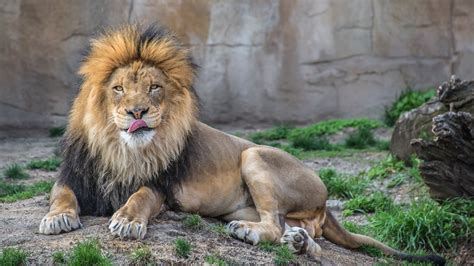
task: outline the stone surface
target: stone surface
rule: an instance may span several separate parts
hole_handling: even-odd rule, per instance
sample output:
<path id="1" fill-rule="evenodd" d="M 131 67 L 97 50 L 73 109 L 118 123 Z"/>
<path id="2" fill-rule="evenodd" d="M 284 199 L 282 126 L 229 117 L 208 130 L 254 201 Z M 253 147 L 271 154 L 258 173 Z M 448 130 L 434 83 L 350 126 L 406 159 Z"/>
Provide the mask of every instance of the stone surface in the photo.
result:
<path id="1" fill-rule="evenodd" d="M 379 117 L 383 115 L 384 107 L 394 100 L 400 92 L 408 87 L 419 89 L 437 85 L 454 73 L 464 77 L 472 77 L 474 66 L 473 18 L 474 4 L 469 0 L 421 0 L 417 1 L 361 0 L 301 0 L 297 1 L 273 0 L 252 1 L 182 0 L 112 0 L 100 1 L 40 0 L 0 1 L 0 113 L 0 128 L 49 127 L 64 124 L 71 102 L 79 87 L 80 80 L 76 73 L 89 39 L 105 28 L 127 22 L 139 22 L 145 25 L 157 21 L 172 28 L 191 50 L 201 68 L 196 87 L 202 103 L 202 119 L 208 122 L 243 124 L 307 123 L 327 118 L 364 116 Z"/>

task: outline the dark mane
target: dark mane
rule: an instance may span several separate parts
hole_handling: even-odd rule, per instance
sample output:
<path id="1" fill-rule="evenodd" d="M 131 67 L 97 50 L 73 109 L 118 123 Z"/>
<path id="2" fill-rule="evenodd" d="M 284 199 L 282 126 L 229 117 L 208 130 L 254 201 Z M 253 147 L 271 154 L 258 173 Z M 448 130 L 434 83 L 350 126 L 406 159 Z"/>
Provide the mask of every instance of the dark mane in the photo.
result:
<path id="1" fill-rule="evenodd" d="M 69 186 L 75 194 L 81 210 L 81 215 L 85 215 L 106 216 L 111 215 L 127 201 L 129 197 L 139 189 L 139 187 L 125 187 L 118 182 L 110 194 L 106 195 L 102 191 L 98 182 L 100 174 L 105 172 L 106 174 L 112 172 L 104 169 L 100 161 L 100 157 L 95 157 L 91 156 L 84 138 L 80 137 L 74 137 L 67 133 L 61 142 L 63 160 L 58 179 L 58 184 Z M 177 159 L 171 162 L 166 169 L 154 175 L 150 182 L 143 183 L 142 186 L 147 186 L 158 191 L 165 196 L 165 204 L 172 209 L 179 209 L 180 205 L 174 196 L 176 192 L 180 187 L 181 183 L 189 177 L 189 171 L 192 156 L 196 156 L 196 135 L 193 133 L 188 135 L 185 146 Z M 113 176 L 106 176 L 105 179 L 113 178 Z"/>

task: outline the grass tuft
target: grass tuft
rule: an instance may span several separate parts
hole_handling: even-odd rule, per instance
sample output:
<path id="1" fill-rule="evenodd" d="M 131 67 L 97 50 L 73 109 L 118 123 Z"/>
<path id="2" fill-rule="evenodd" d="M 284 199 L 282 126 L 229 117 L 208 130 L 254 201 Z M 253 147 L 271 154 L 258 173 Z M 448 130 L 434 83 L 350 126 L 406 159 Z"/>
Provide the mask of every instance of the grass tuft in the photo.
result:
<path id="1" fill-rule="evenodd" d="M 377 141 L 375 139 L 371 129 L 366 127 L 361 127 L 356 131 L 348 136 L 348 137 L 345 141 L 345 146 L 349 148 L 359 149 L 363 149 L 376 145 Z"/>
<path id="2" fill-rule="evenodd" d="M 390 210 L 394 205 L 393 199 L 381 192 L 376 192 L 369 195 L 370 196 L 359 195 L 347 201 L 344 205 L 344 216 L 352 215 L 354 213 L 370 213 Z"/>
<path id="3" fill-rule="evenodd" d="M 28 254 L 24 251 L 20 249 L 14 248 L 4 248 L 1 253 L 0 256 L 0 265 L 11 266 L 13 266 L 26 265 Z"/>
<path id="4" fill-rule="evenodd" d="M 432 89 L 425 91 L 415 91 L 408 89 L 401 94 L 398 98 L 390 107 L 386 108 L 385 113 L 384 122 L 389 126 L 393 126 L 400 116 L 403 113 L 411 110 L 420 106 L 428 101 L 436 95 L 436 90 Z"/>
<path id="5" fill-rule="evenodd" d="M 175 251 L 177 256 L 183 258 L 188 258 L 191 253 L 192 249 L 192 247 L 190 243 L 185 239 L 181 238 L 178 238 L 175 242 Z"/>
<path id="6" fill-rule="evenodd" d="M 191 214 L 193 215 L 189 215 L 184 219 L 183 224 L 186 228 L 193 230 L 198 230 L 203 228 L 204 226 L 204 222 L 202 218 L 197 214 Z"/>
<path id="7" fill-rule="evenodd" d="M 350 176 L 338 174 L 334 169 L 323 168 L 319 171 L 319 175 L 322 180 L 327 187 L 329 196 L 330 196 L 342 199 L 349 199 L 362 194 L 366 189 L 368 185 L 367 181 L 361 176 Z"/>
<path id="8" fill-rule="evenodd" d="M 40 181 L 28 186 L 12 184 L 8 184 L 0 181 L 0 202 L 11 203 L 20 200 L 28 199 L 41 194 L 49 193 L 54 185 L 54 181 Z"/>
<path id="9" fill-rule="evenodd" d="M 45 160 L 33 160 L 29 163 L 27 164 L 27 168 L 30 169 L 40 169 L 48 171 L 56 171 L 59 166 L 60 166 L 61 160 L 61 159 L 57 157 L 53 157 Z"/>
<path id="10" fill-rule="evenodd" d="M 281 246 L 277 246 L 274 250 L 275 254 L 275 258 L 274 260 L 275 264 L 280 265 L 287 265 L 293 262 L 296 258 L 294 254 L 289 249 L 286 245 L 279 245 Z"/>
<path id="11" fill-rule="evenodd" d="M 205 262 L 211 265 L 224 266 L 229 265 L 225 260 L 220 258 L 215 255 L 209 255 L 205 257 Z"/>
<path id="12" fill-rule="evenodd" d="M 57 251 L 52 254 L 53 263 L 59 265 L 67 264 L 66 263 L 67 261 L 65 253 L 60 251 Z"/>
<path id="13" fill-rule="evenodd" d="M 110 259 L 103 255 L 98 240 L 86 240 L 75 245 L 70 255 L 70 258 L 67 264 L 71 266 L 94 265 L 98 265 L 102 266 L 109 265 L 113 265 Z"/>
<path id="14" fill-rule="evenodd" d="M 229 236 L 229 232 L 227 230 L 225 225 L 221 223 L 217 224 L 214 224 L 210 226 L 210 230 L 220 236 Z"/>
<path id="15" fill-rule="evenodd" d="M 7 167 L 4 171 L 4 175 L 6 178 L 15 179 L 25 179 L 29 177 L 27 173 L 25 172 L 23 167 L 21 165 L 17 164 L 12 164 L 8 166 Z"/>
<path id="16" fill-rule="evenodd" d="M 293 127 L 285 126 L 287 125 L 282 125 L 266 130 L 257 132 L 250 135 L 250 139 L 257 144 L 262 144 L 266 142 L 267 141 L 273 141 L 278 140 L 285 139 L 292 128 Z"/>
<path id="17" fill-rule="evenodd" d="M 154 259 L 151 251 L 148 246 L 143 246 L 141 247 L 136 249 L 131 253 L 129 257 L 131 265 L 140 266 L 154 265 Z"/>
<path id="18" fill-rule="evenodd" d="M 275 250 L 277 246 L 273 243 L 269 241 L 261 241 L 258 245 L 260 249 L 266 252 L 271 252 L 275 251 Z"/>
<path id="19" fill-rule="evenodd" d="M 401 161 L 397 160 L 394 156 L 390 155 L 384 159 L 372 167 L 371 167 L 367 173 L 367 177 L 370 179 L 382 179 L 388 177 L 389 175 L 403 171 L 405 169 L 405 165 L 403 161 Z"/>

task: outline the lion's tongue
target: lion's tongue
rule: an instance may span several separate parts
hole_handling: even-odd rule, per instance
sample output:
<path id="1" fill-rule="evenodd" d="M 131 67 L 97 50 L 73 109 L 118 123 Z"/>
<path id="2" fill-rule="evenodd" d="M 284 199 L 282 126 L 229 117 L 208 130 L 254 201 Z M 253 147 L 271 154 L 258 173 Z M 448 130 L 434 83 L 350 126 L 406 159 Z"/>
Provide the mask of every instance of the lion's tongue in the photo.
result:
<path id="1" fill-rule="evenodd" d="M 136 120 L 134 120 L 128 129 L 127 133 L 132 133 L 139 129 L 139 128 L 148 127 L 147 124 L 144 120 L 140 119 Z"/>

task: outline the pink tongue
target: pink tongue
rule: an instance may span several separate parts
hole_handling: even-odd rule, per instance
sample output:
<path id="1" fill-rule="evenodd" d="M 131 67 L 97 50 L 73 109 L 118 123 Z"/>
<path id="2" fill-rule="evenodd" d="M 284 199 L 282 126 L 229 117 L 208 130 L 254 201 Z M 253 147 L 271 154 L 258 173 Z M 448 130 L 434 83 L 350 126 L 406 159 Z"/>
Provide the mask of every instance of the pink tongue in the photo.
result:
<path id="1" fill-rule="evenodd" d="M 127 133 L 132 133 L 139 129 L 139 128 L 148 127 L 147 124 L 144 120 L 140 119 L 136 120 L 134 120 L 128 129 Z"/>

